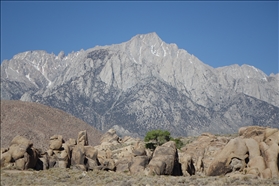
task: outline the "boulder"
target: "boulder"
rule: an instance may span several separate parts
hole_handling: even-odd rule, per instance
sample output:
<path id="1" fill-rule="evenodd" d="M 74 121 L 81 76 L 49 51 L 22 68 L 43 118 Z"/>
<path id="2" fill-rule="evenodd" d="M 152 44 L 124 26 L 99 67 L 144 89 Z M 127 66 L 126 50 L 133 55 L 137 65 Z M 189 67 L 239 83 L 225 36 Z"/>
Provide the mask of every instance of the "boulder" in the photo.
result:
<path id="1" fill-rule="evenodd" d="M 249 161 L 247 165 L 248 168 L 256 168 L 260 171 L 258 172 L 263 172 L 266 168 L 264 160 L 265 159 L 261 156 L 256 156 L 251 159 Z"/>
<path id="2" fill-rule="evenodd" d="M 72 151 L 71 164 L 72 165 L 84 165 L 85 155 L 85 149 L 83 145 L 79 144 L 75 146 Z"/>
<path id="3" fill-rule="evenodd" d="M 80 144 L 86 146 L 88 145 L 88 140 L 87 131 L 85 130 L 86 131 L 81 131 L 78 133 L 77 144 Z"/>
<path id="4" fill-rule="evenodd" d="M 54 153 L 52 156 L 48 156 L 48 162 L 49 168 L 58 167 L 58 162 L 57 164 L 58 160 L 58 158 Z"/>
<path id="5" fill-rule="evenodd" d="M 97 159 L 98 151 L 98 150 L 91 146 L 85 146 L 84 148 L 85 152 L 85 156 L 88 158 L 95 160 Z"/>
<path id="6" fill-rule="evenodd" d="M 9 148 L 9 151 L 11 155 L 12 159 L 12 161 L 16 161 L 18 159 L 23 157 L 28 148 L 31 148 L 33 145 L 31 141 L 21 136 L 17 135 L 12 141 Z"/>
<path id="7" fill-rule="evenodd" d="M 30 148 L 28 148 L 27 151 L 28 156 L 26 158 L 27 162 L 26 163 L 27 169 L 30 168 L 34 169 L 37 163 L 39 154 L 38 150 L 32 147 Z"/>
<path id="8" fill-rule="evenodd" d="M 89 170 L 93 170 L 98 166 L 98 162 L 97 158 L 98 154 L 98 150 L 91 146 L 86 146 L 84 147 L 85 151 L 85 156 L 86 164 L 88 165 L 86 165 Z"/>
<path id="9" fill-rule="evenodd" d="M 47 153 L 42 153 L 44 154 L 40 154 L 35 168 L 37 170 L 47 170 L 49 167 L 49 157 Z"/>
<path id="10" fill-rule="evenodd" d="M 1 159 L 0 160 L 1 164 L 0 162 L 2 168 L 2 165 L 4 167 L 9 163 L 11 162 L 12 158 L 11 153 L 9 151 L 5 151 L 7 152 L 1 153 Z"/>
<path id="11" fill-rule="evenodd" d="M 195 164 L 195 171 L 198 172 L 203 172 L 204 171 L 204 167 L 203 158 L 204 157 L 200 156 L 199 157 Z"/>
<path id="12" fill-rule="evenodd" d="M 237 158 L 232 158 L 230 164 L 230 166 L 232 170 L 232 172 L 239 171 L 241 171 L 245 168 L 246 164 L 247 163 L 243 162 L 245 161 Z"/>
<path id="13" fill-rule="evenodd" d="M 279 133 L 278 129 L 266 129 L 265 138 L 265 140 L 264 140 L 266 144 L 270 146 L 274 143 L 278 145 L 279 143 Z"/>
<path id="14" fill-rule="evenodd" d="M 269 168 L 265 169 L 265 170 L 261 172 L 262 178 L 267 179 L 272 178 L 272 172 L 270 168 Z"/>
<path id="15" fill-rule="evenodd" d="M 271 170 L 272 176 L 273 177 L 278 177 L 278 159 L 279 149 L 278 144 L 274 143 L 271 144 L 273 145 L 268 146 L 265 142 L 261 142 L 260 145 L 260 149 L 262 154 L 265 161 L 266 166 Z"/>
<path id="16" fill-rule="evenodd" d="M 146 155 L 145 147 L 145 143 L 138 141 L 137 141 L 132 148 L 132 152 L 133 156 L 142 156 Z"/>
<path id="17" fill-rule="evenodd" d="M 240 160 L 244 165 L 245 161 L 245 160 L 248 156 L 248 149 L 243 139 L 239 137 L 236 138 L 231 140 L 228 143 L 222 150 L 215 158 L 212 162 L 207 170 L 206 174 L 209 176 L 214 176 L 223 175 L 233 170 L 233 168 L 230 164 L 232 160 L 232 158 L 236 158 Z"/>
<path id="18" fill-rule="evenodd" d="M 175 160 L 178 155 L 177 154 L 176 146 L 174 141 L 170 141 L 168 142 L 167 142 L 161 146 L 156 147 L 155 151 L 154 152 L 153 157 L 147 166 L 145 172 L 146 175 L 170 175 L 173 173 L 174 163 L 175 165 Z"/>
<path id="19" fill-rule="evenodd" d="M 260 156 L 260 150 L 258 142 L 255 139 L 251 138 L 247 138 L 249 139 L 244 139 L 244 140 L 249 152 L 249 159 L 252 159 L 254 157 Z"/>
<path id="20" fill-rule="evenodd" d="M 63 141 L 63 137 L 60 135 L 55 135 L 51 137 L 50 136 L 49 148 L 53 150 L 59 150 L 62 146 Z"/>
<path id="21" fill-rule="evenodd" d="M 102 162 L 104 163 L 100 166 L 102 166 L 102 170 L 108 170 L 115 171 L 116 168 L 115 163 L 113 159 L 106 159 Z"/>
<path id="22" fill-rule="evenodd" d="M 239 132 L 239 136 L 242 136 L 244 138 L 251 138 L 255 139 L 258 143 L 262 142 L 264 139 L 264 135 L 266 128 L 267 127 L 253 126 L 248 126 L 246 127 L 242 127 L 240 128 L 238 134 Z"/>
<path id="23" fill-rule="evenodd" d="M 133 157 L 132 160 L 130 167 L 130 170 L 131 174 L 144 174 L 144 170 L 146 166 L 147 166 L 149 162 L 149 158 L 146 156 L 135 156 L 137 157 Z"/>
<path id="24" fill-rule="evenodd" d="M 15 168 L 18 170 L 26 170 L 27 169 L 26 162 L 26 158 L 24 157 L 22 158 L 20 158 L 15 161 Z"/>
<path id="25" fill-rule="evenodd" d="M 116 162 L 115 167 L 116 165 L 116 172 L 129 173 L 130 171 L 130 167 L 132 163 L 133 159 L 132 161 L 132 157 L 125 157 L 120 159 Z"/>
<path id="26" fill-rule="evenodd" d="M 187 176 L 194 175 L 195 173 L 195 168 L 193 163 L 192 156 L 189 154 L 183 153 L 185 154 L 180 155 L 179 159 L 179 163 L 180 161 L 183 176 Z"/>
<path id="27" fill-rule="evenodd" d="M 77 145 L 77 143 L 76 139 L 70 138 L 64 143 L 66 144 L 70 147 L 76 145 Z"/>
<path id="28" fill-rule="evenodd" d="M 68 152 L 67 153 L 67 149 L 66 151 L 65 149 L 61 151 L 58 156 L 58 167 L 61 168 L 68 168 L 69 166 L 69 160 L 70 160 L 69 158 L 70 156 Z"/>
<path id="29" fill-rule="evenodd" d="M 100 142 L 101 140 L 101 144 L 104 142 L 112 143 L 113 142 L 119 142 L 120 140 L 119 136 L 117 135 L 115 130 L 113 129 L 108 130 L 103 136 L 102 135 Z"/>

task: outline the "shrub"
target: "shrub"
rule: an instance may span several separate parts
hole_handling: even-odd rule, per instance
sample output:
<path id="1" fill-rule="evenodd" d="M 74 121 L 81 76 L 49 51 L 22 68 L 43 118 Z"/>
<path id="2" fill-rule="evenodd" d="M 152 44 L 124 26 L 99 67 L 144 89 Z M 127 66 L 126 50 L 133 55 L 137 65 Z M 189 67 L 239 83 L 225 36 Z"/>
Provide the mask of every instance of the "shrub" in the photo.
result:
<path id="1" fill-rule="evenodd" d="M 168 141 L 170 141 L 171 137 L 170 136 L 170 132 L 166 131 L 158 130 L 153 130 L 148 132 L 147 131 L 146 137 L 145 135 L 144 141 L 148 143 L 146 143 L 146 148 L 153 149 L 157 148 L 156 147 L 161 145 Z"/>

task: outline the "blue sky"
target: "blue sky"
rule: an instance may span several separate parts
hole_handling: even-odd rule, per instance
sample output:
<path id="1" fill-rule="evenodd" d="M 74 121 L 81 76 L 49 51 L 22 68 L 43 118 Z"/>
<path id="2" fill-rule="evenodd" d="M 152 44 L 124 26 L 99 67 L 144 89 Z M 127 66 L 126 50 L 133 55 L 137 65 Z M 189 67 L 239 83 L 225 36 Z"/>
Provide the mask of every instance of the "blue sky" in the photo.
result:
<path id="1" fill-rule="evenodd" d="M 208 2 L 204 1 L 195 2 L 185 1 L 139 2 L 76 2 L 72 1 L 66 2 L 31 2 L 15 2 L 1 1 L 1 62 L 5 59 L 11 59 L 15 54 L 30 50 L 44 50 L 57 55 L 61 50 L 67 54 L 73 51 L 91 48 L 97 45 L 106 45 L 115 44 L 127 41 L 137 34 L 143 34 L 155 31 L 165 43 L 176 43 L 178 47 L 186 50 L 197 57 L 205 63 L 213 67 L 218 67 L 236 64 L 247 64 L 252 65 L 262 70 L 268 75 L 273 72 L 278 74 L 278 1 L 256 1 L 236 2 L 230 1 L 220 2 L 212 1 Z"/>

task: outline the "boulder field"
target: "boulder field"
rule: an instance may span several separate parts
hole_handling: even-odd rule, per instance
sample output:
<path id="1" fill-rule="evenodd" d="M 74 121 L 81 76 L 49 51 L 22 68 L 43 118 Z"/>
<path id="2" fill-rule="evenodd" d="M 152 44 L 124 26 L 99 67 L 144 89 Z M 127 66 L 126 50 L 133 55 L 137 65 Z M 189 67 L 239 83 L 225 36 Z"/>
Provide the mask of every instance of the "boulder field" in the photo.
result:
<path id="1" fill-rule="evenodd" d="M 248 175 L 259 178 L 265 179 L 279 177 L 279 130 L 275 128 L 271 128 L 255 126 L 249 126 L 240 128 L 237 137 L 219 136 L 208 133 L 204 133 L 180 149 L 177 149 L 174 141 L 167 142 L 153 150 L 147 149 L 144 141 L 127 136 L 120 138 L 114 129 L 108 130 L 102 137 L 98 146 L 90 146 L 88 143 L 87 131 L 80 131 L 76 140 L 71 138 L 65 141 L 61 135 L 54 135 L 49 138 L 49 149 L 45 152 L 35 148 L 31 141 L 21 136 L 16 136 L 11 142 L 8 148 L 1 148 L 1 167 L 22 170 L 32 169 L 39 170 L 49 169 L 54 167 L 78 169 L 84 171 L 88 171 L 96 169 L 100 170 L 120 172 L 128 174 L 157 175 L 188 176 L 196 175 L 207 176 L 237 176 Z"/>

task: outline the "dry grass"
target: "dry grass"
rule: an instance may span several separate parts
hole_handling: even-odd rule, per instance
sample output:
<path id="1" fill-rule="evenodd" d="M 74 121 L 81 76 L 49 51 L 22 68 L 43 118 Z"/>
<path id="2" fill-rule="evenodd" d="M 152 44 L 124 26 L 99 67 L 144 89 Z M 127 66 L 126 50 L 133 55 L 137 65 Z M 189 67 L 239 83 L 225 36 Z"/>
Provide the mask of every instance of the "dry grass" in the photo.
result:
<path id="1" fill-rule="evenodd" d="M 207 185 L 213 186 L 242 185 L 266 185 L 264 186 L 273 185 L 279 185 L 279 179 L 276 178 L 263 180 L 247 176 L 236 178 L 232 178 L 224 176 L 216 177 L 209 177 L 195 176 L 187 177 L 179 176 L 181 177 L 167 176 L 156 176 L 134 175 L 128 175 L 123 173 L 119 173 L 103 171 L 99 171 L 97 170 L 85 172 L 79 170 L 67 169 L 55 168 L 50 169 L 42 171 L 16 171 L 14 172 L 3 169 L 1 171 L 1 185 L 5 186 L 16 185 L 49 185 L 62 186 L 77 185 L 114 186 L 148 186 L 146 185 L 155 186 L 167 186 L 171 185 L 175 186 L 186 185 L 202 186 Z"/>

